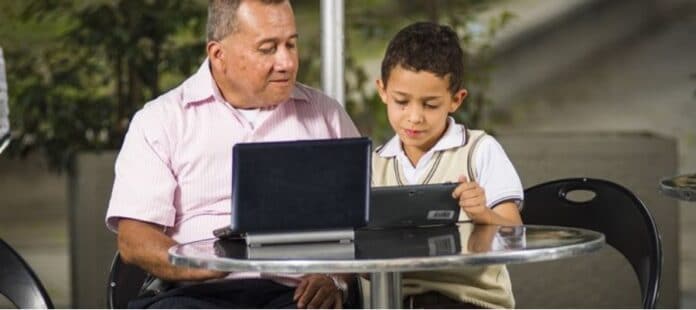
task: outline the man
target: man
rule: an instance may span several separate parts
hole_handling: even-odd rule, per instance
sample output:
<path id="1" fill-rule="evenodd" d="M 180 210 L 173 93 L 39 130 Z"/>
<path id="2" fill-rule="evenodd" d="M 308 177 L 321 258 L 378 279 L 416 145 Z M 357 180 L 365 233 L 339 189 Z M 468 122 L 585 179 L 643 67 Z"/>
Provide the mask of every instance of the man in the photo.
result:
<path id="1" fill-rule="evenodd" d="M 292 8 L 287 0 L 209 0 L 207 39 L 207 59 L 196 73 L 176 88 L 147 104 L 134 116 L 116 163 L 114 188 L 106 218 L 107 226 L 118 233 L 118 247 L 124 261 L 138 265 L 160 280 L 177 283 L 174 289 L 150 298 L 139 299 L 133 305 L 139 307 L 207 307 L 283 308 L 288 307 L 341 307 L 346 296 L 345 287 L 350 276 L 316 274 L 299 276 L 250 273 L 230 273 L 175 267 L 168 262 L 166 250 L 174 244 L 210 238 L 214 229 L 230 224 L 231 152 L 235 143 L 244 142 L 354 137 L 359 135 L 349 117 L 336 101 L 295 81 L 298 66 L 297 33 Z M 215 283 L 208 280 L 227 278 Z M 198 285 L 182 285 L 193 281 Z"/>

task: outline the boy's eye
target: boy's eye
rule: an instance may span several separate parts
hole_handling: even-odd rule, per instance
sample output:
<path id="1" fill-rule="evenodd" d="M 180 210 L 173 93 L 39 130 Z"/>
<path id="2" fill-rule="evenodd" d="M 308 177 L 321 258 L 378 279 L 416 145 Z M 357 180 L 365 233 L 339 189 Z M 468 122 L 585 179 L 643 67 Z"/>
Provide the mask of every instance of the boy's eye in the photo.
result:
<path id="1" fill-rule="evenodd" d="M 408 100 L 394 100 L 395 103 L 399 105 L 406 105 L 408 102 Z"/>
<path id="2" fill-rule="evenodd" d="M 422 100 L 423 107 L 426 109 L 437 109 L 442 105 L 440 104 L 443 103 L 438 100 L 424 100 L 423 102 Z"/>

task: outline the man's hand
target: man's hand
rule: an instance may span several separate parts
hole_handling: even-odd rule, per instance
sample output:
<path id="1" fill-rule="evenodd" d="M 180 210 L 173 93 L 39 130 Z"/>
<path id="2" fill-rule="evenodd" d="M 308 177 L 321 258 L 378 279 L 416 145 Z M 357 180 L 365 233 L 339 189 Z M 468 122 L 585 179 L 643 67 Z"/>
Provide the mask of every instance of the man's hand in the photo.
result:
<path id="1" fill-rule="evenodd" d="M 466 176 L 460 176 L 459 178 L 460 184 L 455 189 L 452 194 L 453 198 L 457 199 L 460 207 L 469 217 L 475 223 L 487 222 L 485 218 L 490 210 L 486 205 L 486 198 L 484 189 L 475 182 L 470 182 Z"/>
<path id="2" fill-rule="evenodd" d="M 154 224 L 128 219 L 121 219 L 119 222 L 118 245 L 121 257 L 126 263 L 134 264 L 140 267 L 149 273 L 163 280 L 176 281 L 200 281 L 225 277 L 229 273 L 210 270 L 178 267 L 169 263 L 167 249 L 176 244 L 175 241 L 163 233 L 162 227 Z"/>
<path id="3" fill-rule="evenodd" d="M 295 291 L 293 300 L 297 302 L 297 308 L 331 308 L 338 309 L 342 308 L 343 300 L 342 292 L 335 284 L 332 278 L 327 275 L 319 274 L 311 274 L 302 276 L 301 281 Z"/>

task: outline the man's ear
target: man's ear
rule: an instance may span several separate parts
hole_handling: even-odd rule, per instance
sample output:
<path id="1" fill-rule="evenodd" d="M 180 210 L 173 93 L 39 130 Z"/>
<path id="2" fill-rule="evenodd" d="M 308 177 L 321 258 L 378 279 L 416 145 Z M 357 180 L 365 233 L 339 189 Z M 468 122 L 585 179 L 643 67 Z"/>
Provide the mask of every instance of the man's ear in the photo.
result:
<path id="1" fill-rule="evenodd" d="M 221 43 L 216 41 L 209 41 L 206 46 L 207 53 L 210 64 L 215 68 L 222 69 L 223 65 L 222 59 L 224 55 Z"/>
<path id="2" fill-rule="evenodd" d="M 386 89 L 385 89 L 383 81 L 381 79 L 377 79 L 376 81 L 376 85 L 378 93 L 381 99 L 384 104 L 387 104 L 387 100 Z"/>
<path id="3" fill-rule="evenodd" d="M 465 89 L 460 89 L 454 94 L 452 103 L 449 109 L 449 113 L 452 113 L 456 111 L 461 105 L 463 101 L 467 96 L 469 92 Z"/>

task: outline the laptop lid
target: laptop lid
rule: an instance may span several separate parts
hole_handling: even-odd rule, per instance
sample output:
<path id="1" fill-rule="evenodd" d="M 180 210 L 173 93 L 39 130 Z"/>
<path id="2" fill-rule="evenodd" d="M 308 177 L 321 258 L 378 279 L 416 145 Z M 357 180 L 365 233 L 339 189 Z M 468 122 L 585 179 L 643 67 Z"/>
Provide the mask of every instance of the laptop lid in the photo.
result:
<path id="1" fill-rule="evenodd" d="M 457 185 L 456 183 L 436 184 L 372 187 L 370 197 L 370 211 L 368 227 L 375 228 L 408 227 L 451 224 L 459 220 L 460 208 L 456 200 L 452 198 L 452 193 Z"/>
<path id="2" fill-rule="evenodd" d="M 367 222 L 370 187 L 370 163 L 371 143 L 368 138 L 350 138 L 344 139 L 309 140 L 281 142 L 253 143 L 239 143 L 233 148 L 231 230 L 239 233 L 298 231 L 363 227 Z"/>

